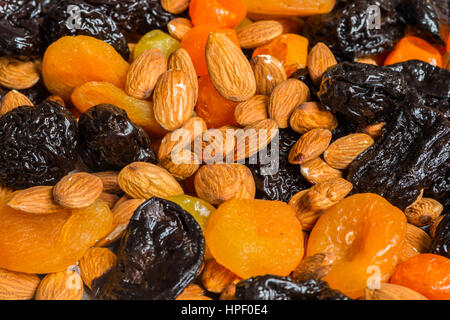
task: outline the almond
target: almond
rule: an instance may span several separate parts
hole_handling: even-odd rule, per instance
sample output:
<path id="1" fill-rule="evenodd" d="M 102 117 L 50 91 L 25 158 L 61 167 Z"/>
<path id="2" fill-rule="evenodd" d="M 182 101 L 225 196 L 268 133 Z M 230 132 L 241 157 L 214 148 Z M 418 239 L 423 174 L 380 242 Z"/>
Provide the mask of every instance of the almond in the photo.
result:
<path id="1" fill-rule="evenodd" d="M 268 55 L 259 55 L 251 58 L 251 65 L 254 73 L 256 84 L 256 93 L 261 95 L 270 96 L 272 92 L 279 84 L 287 79 L 287 75 L 282 63 L 276 58 L 272 56 Z"/>
<path id="2" fill-rule="evenodd" d="M 335 257 L 332 253 L 320 253 L 304 258 L 292 273 L 291 278 L 298 282 L 303 281 L 307 281 L 312 279 L 319 280 L 325 277 L 329 272 L 331 268 L 331 265 Z"/>
<path id="3" fill-rule="evenodd" d="M 38 66 L 34 62 L 30 61 L 21 61 L 17 59 L 10 57 L 2 56 L 4 57 L 0 57 L 0 85 L 12 89 L 26 89 L 31 87 L 35 85 L 40 79 Z"/>
<path id="4" fill-rule="evenodd" d="M 352 184 L 348 181 L 342 178 L 335 178 L 314 186 L 311 188 L 305 197 L 305 200 L 311 210 L 325 210 L 336 204 L 345 198 L 352 189 L 353 188 Z"/>
<path id="5" fill-rule="evenodd" d="M 153 97 L 155 118 L 160 125 L 167 130 L 172 131 L 180 127 L 191 117 L 194 110 L 196 94 L 190 78 L 188 74 L 181 70 L 169 70 L 160 76 L 156 84 L 156 85 Z"/>
<path id="6" fill-rule="evenodd" d="M 255 183 L 251 171 L 245 166 L 241 164 L 212 164 L 202 166 L 196 174 L 194 182 L 196 191 L 199 197 L 215 205 L 219 205 L 228 200 L 235 199 L 254 199 L 255 193 Z"/>
<path id="7" fill-rule="evenodd" d="M 305 102 L 298 107 L 294 109 L 289 121 L 291 128 L 295 131 L 302 134 L 310 130 L 318 128 L 328 129 L 328 130 L 332 131 L 337 128 L 338 124 L 336 118 L 331 112 L 323 110 L 318 103 L 314 102 Z"/>
<path id="8" fill-rule="evenodd" d="M 105 171 L 101 172 L 93 173 L 91 174 L 101 179 L 103 186 L 103 192 L 109 193 L 118 194 L 122 192 L 118 184 L 118 172 L 114 171 Z"/>
<path id="9" fill-rule="evenodd" d="M 312 48 L 308 56 L 307 63 L 308 68 L 310 76 L 312 80 L 316 86 L 320 85 L 323 73 L 329 68 L 337 64 L 336 58 L 328 47 L 323 43 L 319 42 Z"/>
<path id="10" fill-rule="evenodd" d="M 189 146 L 191 142 L 191 133 L 187 130 L 181 128 L 169 133 L 162 139 L 158 152 L 158 159 L 160 162 L 164 159 L 170 156 L 174 150 L 182 150 Z"/>
<path id="11" fill-rule="evenodd" d="M 177 300 L 211 300 L 213 299 L 206 296 L 204 291 L 199 285 L 195 284 L 189 284 L 183 291 L 176 299 Z"/>
<path id="12" fill-rule="evenodd" d="M 105 202 L 111 210 L 114 207 L 116 203 L 120 198 L 117 194 L 108 193 L 106 192 L 102 192 L 98 198 L 99 199 Z"/>
<path id="13" fill-rule="evenodd" d="M 36 275 L 15 272 L 9 271 L 5 269 L 0 269 L 0 300 L 29 300 L 33 298 L 36 290 L 39 284 L 40 280 Z"/>
<path id="14" fill-rule="evenodd" d="M 91 174 L 83 172 L 70 174 L 62 178 L 56 185 L 53 190 L 53 196 L 55 201 L 63 207 L 74 209 L 88 207 L 98 199 L 103 190 L 103 184 L 101 179 Z"/>
<path id="15" fill-rule="evenodd" d="M 203 162 L 209 164 L 227 162 L 235 160 L 236 154 L 236 137 L 239 129 L 231 126 L 226 126 L 216 129 L 210 129 L 205 132 L 202 137 L 202 148 L 200 156 L 197 149 L 193 151 L 202 158 Z"/>
<path id="16" fill-rule="evenodd" d="M 321 183 L 334 178 L 341 178 L 343 174 L 341 171 L 333 168 L 320 158 L 317 158 L 302 164 L 300 170 L 301 173 L 304 178 L 313 185 Z"/>
<path id="17" fill-rule="evenodd" d="M 225 34 L 217 33 L 211 33 L 208 38 L 206 49 L 206 59 L 210 78 L 214 86 L 223 97 L 229 100 L 236 102 L 246 101 L 256 94 L 256 84 L 254 74 L 249 62 L 240 48 L 233 43 Z"/>
<path id="18" fill-rule="evenodd" d="M 367 300 L 429 300 L 419 293 L 409 288 L 394 284 L 388 283 L 381 283 L 379 289 L 374 289 L 372 290 L 368 288 L 365 289 L 365 295 L 364 299 Z"/>
<path id="19" fill-rule="evenodd" d="M 419 227 L 431 225 L 438 217 L 442 213 L 443 209 L 443 205 L 439 202 L 431 198 L 422 198 L 409 206 L 405 210 L 405 215 L 407 216 L 408 222 L 414 225 Z"/>
<path id="20" fill-rule="evenodd" d="M 175 18 L 168 23 L 167 27 L 170 35 L 176 39 L 180 41 L 182 40 L 187 33 L 191 30 L 193 26 L 190 20 L 185 18 Z"/>
<path id="21" fill-rule="evenodd" d="M 356 62 L 360 63 L 369 64 L 377 66 L 378 64 L 376 60 L 372 57 L 361 57 L 356 59 Z"/>
<path id="22" fill-rule="evenodd" d="M 185 152 L 175 156 L 175 162 L 172 154 L 167 157 L 163 158 L 160 163 L 161 166 L 168 170 L 168 172 L 172 174 L 177 180 L 181 181 L 186 179 L 192 176 L 196 173 L 200 166 L 201 162 L 196 154 L 190 151 Z"/>
<path id="23" fill-rule="evenodd" d="M 381 136 L 382 135 L 382 131 L 383 127 L 387 124 L 384 122 L 383 122 L 367 126 L 362 130 L 373 138 L 376 138 Z"/>
<path id="24" fill-rule="evenodd" d="M 279 22 L 272 20 L 261 20 L 241 28 L 237 30 L 237 34 L 240 46 L 244 49 L 249 49 L 258 47 L 266 44 L 277 37 L 282 34 L 283 30 L 283 26 Z"/>
<path id="25" fill-rule="evenodd" d="M 194 116 L 187 121 L 183 124 L 182 128 L 186 130 L 190 133 L 190 139 L 193 143 L 197 137 L 201 137 L 202 134 L 208 129 L 205 121 L 200 117 Z"/>
<path id="26" fill-rule="evenodd" d="M 223 292 L 234 280 L 239 279 L 239 277 L 221 265 L 215 260 L 211 259 L 212 260 L 207 261 L 203 271 L 201 279 L 203 286 L 207 291 L 219 294 Z"/>
<path id="27" fill-rule="evenodd" d="M 324 158 L 327 163 L 332 167 L 336 169 L 347 169 L 350 164 L 363 152 L 374 144 L 373 138 L 366 134 L 360 133 L 351 134 L 338 139 L 332 143 L 324 153 Z"/>
<path id="28" fill-rule="evenodd" d="M 236 122 L 242 126 L 249 125 L 257 121 L 266 119 L 268 118 L 267 111 L 268 102 L 269 98 L 263 95 L 256 95 L 248 100 L 237 105 L 235 111 L 235 116 Z"/>
<path id="29" fill-rule="evenodd" d="M 188 0 L 161 0 L 161 6 L 167 11 L 173 14 L 179 14 L 185 11 L 189 6 L 190 1 Z"/>
<path id="30" fill-rule="evenodd" d="M 289 201 L 289 205 L 293 207 L 296 213 L 296 215 L 301 224 L 304 231 L 311 231 L 322 213 L 321 211 L 313 210 L 310 209 L 308 204 L 306 201 L 306 196 L 311 189 L 306 189 L 308 190 L 303 190 L 294 195 Z"/>
<path id="31" fill-rule="evenodd" d="M 139 99 L 146 99 L 150 98 L 152 94 L 158 79 L 167 69 L 167 60 L 165 55 L 160 50 L 154 49 L 148 49 L 136 58 L 130 66 L 127 76 L 125 86 L 125 91 L 130 96 Z"/>
<path id="32" fill-rule="evenodd" d="M 431 245 L 432 240 L 430 236 L 426 232 L 419 228 L 409 223 L 408 222 L 407 227 L 406 238 L 402 249 L 399 254 L 399 263 L 403 262 L 415 256 L 420 254 L 429 252 Z"/>
<path id="33" fill-rule="evenodd" d="M 5 94 L 1 100 L 0 105 L 0 115 L 4 114 L 20 106 L 33 106 L 33 104 L 26 96 L 19 92 L 15 90 L 12 90 Z"/>
<path id="34" fill-rule="evenodd" d="M 289 162 L 292 164 L 302 164 L 309 161 L 314 159 L 320 156 L 328 147 L 332 138 L 332 134 L 330 130 L 326 129 L 313 129 L 304 134 L 300 138 L 296 143 L 291 150 L 289 154 Z"/>
<path id="35" fill-rule="evenodd" d="M 126 166 L 120 171 L 118 179 L 119 185 L 123 191 L 133 198 L 138 199 L 149 199 L 152 197 L 166 198 L 172 196 L 184 194 L 183 189 L 173 176 L 165 169 L 161 167 L 148 163 L 142 162 L 135 162 Z"/>
<path id="36" fill-rule="evenodd" d="M 49 214 L 61 212 L 64 208 L 54 201 L 53 196 L 53 187 L 49 186 L 38 186 L 16 192 L 7 204 L 13 209 L 29 213 L 40 214 Z"/>
<path id="37" fill-rule="evenodd" d="M 66 271 L 49 274 L 44 277 L 38 287 L 35 298 L 37 300 L 81 300 L 83 296 L 83 282 L 79 274 L 72 270 L 68 270 Z"/>
<path id="38" fill-rule="evenodd" d="M 219 298 L 219 300 L 233 300 L 237 299 L 235 297 L 236 285 L 242 280 L 240 279 L 235 279 L 232 283 L 227 286 L 222 292 Z"/>
<path id="39" fill-rule="evenodd" d="M 121 204 L 126 201 L 131 200 L 136 200 L 132 198 L 126 194 L 124 194 L 116 203 L 113 208 L 113 210 Z"/>
<path id="40" fill-rule="evenodd" d="M 436 230 L 439 225 L 445 216 L 446 215 L 442 215 L 438 217 L 430 227 L 429 232 L 430 235 L 433 239 L 435 236 Z"/>
<path id="41" fill-rule="evenodd" d="M 269 117 L 277 121 L 280 128 L 287 128 L 289 125 L 289 119 L 295 108 L 308 100 L 310 96 L 310 90 L 302 81 L 295 79 L 289 79 L 282 82 L 273 90 L 269 100 L 268 113 Z"/>
<path id="42" fill-rule="evenodd" d="M 110 250 L 106 248 L 90 248 L 84 255 L 80 261 L 79 265 L 81 277 L 84 283 L 88 288 L 92 289 L 92 282 L 103 275 L 113 267 L 116 265 L 117 259 L 116 255 Z"/>
<path id="43" fill-rule="evenodd" d="M 197 103 L 198 93 L 198 77 L 195 68 L 188 52 L 185 49 L 181 48 L 172 53 L 169 58 L 168 68 L 172 70 L 180 70 L 185 72 L 188 76 L 191 82 L 194 92 L 194 103 Z"/>

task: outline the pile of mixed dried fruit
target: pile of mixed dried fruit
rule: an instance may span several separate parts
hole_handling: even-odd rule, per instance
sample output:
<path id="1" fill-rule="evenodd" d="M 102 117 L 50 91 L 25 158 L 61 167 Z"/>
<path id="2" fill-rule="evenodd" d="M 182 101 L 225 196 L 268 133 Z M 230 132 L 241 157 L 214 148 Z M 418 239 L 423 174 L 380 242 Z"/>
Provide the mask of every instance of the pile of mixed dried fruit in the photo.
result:
<path id="1" fill-rule="evenodd" d="M 450 0 L 57 0 L 0 0 L 0 299 L 162 299 L 201 300 L 220 299 L 365 300 L 450 299 Z"/>

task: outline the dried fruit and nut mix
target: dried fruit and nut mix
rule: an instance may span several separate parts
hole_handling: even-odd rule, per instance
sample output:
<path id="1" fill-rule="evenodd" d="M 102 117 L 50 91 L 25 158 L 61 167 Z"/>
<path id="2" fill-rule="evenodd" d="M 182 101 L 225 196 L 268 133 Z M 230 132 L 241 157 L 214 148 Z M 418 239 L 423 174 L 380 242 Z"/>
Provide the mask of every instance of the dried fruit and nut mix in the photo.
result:
<path id="1" fill-rule="evenodd" d="M 73 300 L 88 299 L 275 300 L 450 300 L 450 2 L 446 0 L 135 0 L 45 0 L 0 0 L 0 299 Z"/>

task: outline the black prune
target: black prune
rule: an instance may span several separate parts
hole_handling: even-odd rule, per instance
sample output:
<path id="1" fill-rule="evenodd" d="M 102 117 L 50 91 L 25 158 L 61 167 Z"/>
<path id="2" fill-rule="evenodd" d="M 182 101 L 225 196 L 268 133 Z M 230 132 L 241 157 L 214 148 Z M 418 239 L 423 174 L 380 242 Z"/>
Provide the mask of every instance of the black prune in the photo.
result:
<path id="1" fill-rule="evenodd" d="M 95 171 L 112 170 L 119 170 L 131 163 L 136 161 L 156 163 L 156 156 L 151 147 L 151 141 L 149 137 L 141 127 L 131 122 L 125 111 L 112 105 L 102 104 L 91 108 L 80 115 L 78 124 L 79 128 L 79 154 L 82 160 L 90 169 Z"/>
<path id="2" fill-rule="evenodd" d="M 51 95 L 48 91 L 44 84 L 42 80 L 40 80 L 40 81 L 30 88 L 17 90 L 18 91 L 26 96 L 32 103 L 36 105 L 42 102 Z M 11 89 L 0 86 L 0 99 L 11 90 Z"/>
<path id="3" fill-rule="evenodd" d="M 435 254 L 443 256 L 450 259 L 450 214 L 447 213 L 437 227 L 435 233 L 435 235 L 432 241 L 431 248 L 431 252 Z"/>
<path id="4" fill-rule="evenodd" d="M 303 177 L 300 173 L 298 166 L 289 163 L 288 158 L 290 150 L 301 136 L 290 128 L 286 129 L 280 129 L 278 134 L 267 148 L 259 153 L 257 164 L 247 164 L 254 177 L 256 188 L 256 198 L 267 200 L 277 200 L 287 202 L 298 192 L 310 187 L 310 185 Z M 260 154 L 267 154 L 267 157 L 271 159 L 270 163 L 262 163 L 261 158 L 266 158 Z M 272 152 L 272 150 L 279 150 L 278 158 Z"/>
<path id="5" fill-rule="evenodd" d="M 191 215 L 175 203 L 159 198 L 153 197 L 138 208 L 135 212 L 129 224 L 121 241 L 118 253 L 118 264 L 106 274 L 94 282 L 94 289 L 100 299 L 130 299 L 134 300 L 141 299 L 149 299 L 156 300 L 176 298 L 196 277 L 199 273 L 203 263 L 205 243 L 201 227 Z"/>
<path id="6" fill-rule="evenodd" d="M 42 51 L 40 27 L 40 21 L 42 14 L 41 0 L 0 0 L 0 55 L 7 55 L 28 56 L 39 55 Z"/>
<path id="7" fill-rule="evenodd" d="M 305 281 L 297 282 L 289 278 L 271 275 L 265 275 L 251 278 L 237 283 L 236 288 L 236 298 L 239 300 L 352 300 L 339 291 L 331 289 L 326 281 L 310 279 Z"/>
<path id="8" fill-rule="evenodd" d="M 0 117 L 0 163 L 0 183 L 14 189 L 18 189 L 41 185 L 53 185 L 74 168 L 78 158 L 76 150 L 77 146 L 77 123 L 71 113 L 57 103 L 46 101 L 34 107 L 28 106 L 23 106 L 16 108 Z"/>
<path id="9" fill-rule="evenodd" d="M 96 7 L 79 0 L 60 0 L 48 8 L 42 26 L 44 42 L 46 47 L 63 36 L 85 35 L 94 37 L 111 45 L 121 54 L 124 59 L 128 61 L 129 55 L 130 54 L 126 39 L 114 21 L 102 7 Z"/>

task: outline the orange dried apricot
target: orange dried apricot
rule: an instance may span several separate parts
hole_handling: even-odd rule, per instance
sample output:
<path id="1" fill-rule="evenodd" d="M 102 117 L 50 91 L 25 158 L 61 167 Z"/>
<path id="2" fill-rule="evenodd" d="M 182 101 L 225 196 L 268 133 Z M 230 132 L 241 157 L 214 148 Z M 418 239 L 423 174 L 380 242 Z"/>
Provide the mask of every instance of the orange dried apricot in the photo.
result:
<path id="1" fill-rule="evenodd" d="M 307 61 L 309 40 L 306 38 L 296 34 L 283 34 L 273 40 L 267 44 L 257 48 L 253 53 L 253 57 L 260 55 L 270 55 L 275 57 L 282 62 L 288 77 L 297 70 L 306 66 Z"/>
<path id="2" fill-rule="evenodd" d="M 57 272 L 66 270 L 69 266 L 74 265 L 95 242 L 107 235 L 112 229 L 112 214 L 107 204 L 101 200 L 97 200 L 90 206 L 82 209 L 66 210 L 54 214 L 40 215 L 26 213 L 12 209 L 3 203 L 0 208 L 0 268 L 19 272 L 40 274 Z"/>
<path id="3" fill-rule="evenodd" d="M 438 49 L 434 47 L 426 41 L 420 38 L 412 36 L 406 36 L 397 44 L 393 52 L 389 54 L 389 55 L 385 61 L 385 65 L 389 65 L 398 63 L 410 60 L 420 60 L 430 64 L 442 67 L 442 58 L 441 54 Z"/>
<path id="4" fill-rule="evenodd" d="M 364 288 L 372 281 L 387 282 L 398 262 L 398 255 L 405 239 L 407 222 L 404 213 L 379 195 L 369 194 L 357 194 L 349 197 L 323 212 L 313 229 L 308 240 L 307 255 L 311 256 L 318 253 L 330 253 L 334 255 L 335 259 L 329 273 L 324 279 L 332 288 L 340 290 L 345 294 L 353 298 L 363 296 Z"/>
<path id="5" fill-rule="evenodd" d="M 422 254 L 411 258 L 400 264 L 396 268 L 391 278 L 390 282 L 396 284 L 404 286 L 414 290 L 422 294 L 429 299 L 436 300 L 450 300 L 450 259 L 445 257 L 433 254 Z"/>
<path id="6" fill-rule="evenodd" d="M 236 28 L 246 16 L 247 10 L 242 0 L 191 0 L 190 2 L 189 13 L 194 26 L 203 25 L 211 25 L 224 28 Z"/>
<path id="7" fill-rule="evenodd" d="M 124 86 L 129 65 L 112 46 L 102 41 L 92 37 L 86 36 L 77 36 L 75 37 L 67 36 L 61 38 L 49 46 L 45 52 L 42 64 L 42 73 L 44 82 L 47 88 L 53 95 L 57 95 L 61 97 L 66 101 L 70 101 L 70 96 L 74 88 L 90 81 L 107 81 L 121 88 Z"/>
<path id="8" fill-rule="evenodd" d="M 239 200 L 235 199 L 226 202 L 211 214 L 205 234 L 206 242 L 213 256 L 217 262 L 242 278 L 248 278 L 253 276 L 269 274 L 287 276 L 299 263 L 303 256 L 304 246 L 302 227 L 293 209 L 288 204 L 278 201 L 256 200 Z"/>
<path id="9" fill-rule="evenodd" d="M 184 36 L 181 42 L 181 47 L 185 49 L 189 54 L 196 70 L 198 76 L 208 75 L 208 71 L 206 61 L 206 46 L 209 34 L 212 32 L 217 33 L 223 33 L 237 45 L 239 46 L 239 42 L 236 33 L 234 29 L 222 29 L 214 26 L 208 25 L 201 25 L 193 28 Z"/>
<path id="10" fill-rule="evenodd" d="M 330 12 L 333 8 L 335 4 L 336 0 L 263 0 L 265 1 L 257 0 L 243 0 L 250 14 L 278 16 L 307 16 L 326 13 Z"/>
<path id="11" fill-rule="evenodd" d="M 235 108 L 237 107 L 238 103 L 228 100 L 221 96 L 212 83 L 208 75 L 200 77 L 199 82 L 198 101 L 195 110 L 198 116 L 202 118 L 206 123 L 208 128 L 218 128 L 227 125 L 237 125 L 234 115 Z"/>
<path id="12" fill-rule="evenodd" d="M 83 112 L 96 105 L 104 103 L 107 104 L 111 104 L 125 110 L 132 121 L 141 126 L 152 136 L 160 137 L 164 136 L 167 131 L 162 128 L 158 123 L 155 118 L 153 110 L 153 104 L 149 101 L 137 99 L 129 96 L 121 89 L 110 83 L 106 82 L 88 82 L 76 88 L 73 92 L 71 98 L 74 105 L 79 111 Z"/>

